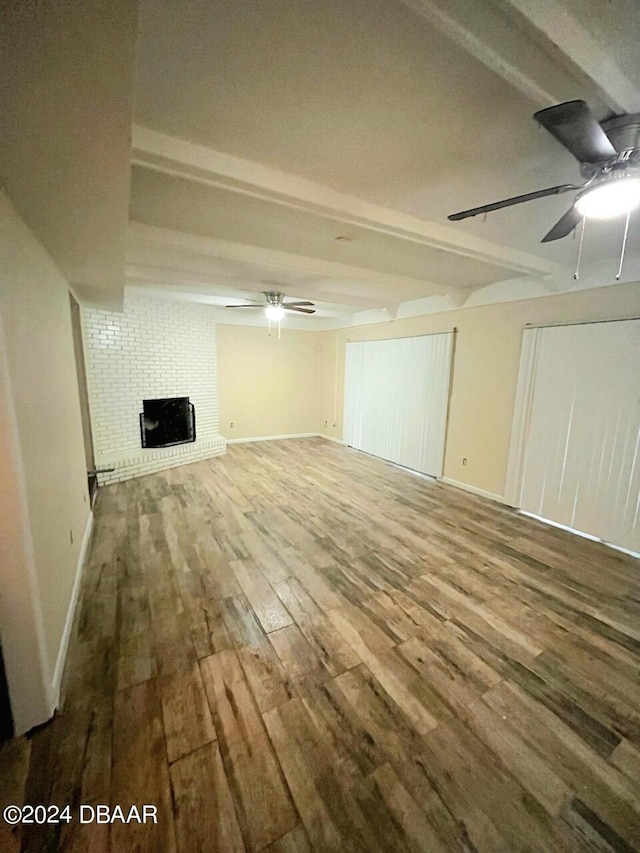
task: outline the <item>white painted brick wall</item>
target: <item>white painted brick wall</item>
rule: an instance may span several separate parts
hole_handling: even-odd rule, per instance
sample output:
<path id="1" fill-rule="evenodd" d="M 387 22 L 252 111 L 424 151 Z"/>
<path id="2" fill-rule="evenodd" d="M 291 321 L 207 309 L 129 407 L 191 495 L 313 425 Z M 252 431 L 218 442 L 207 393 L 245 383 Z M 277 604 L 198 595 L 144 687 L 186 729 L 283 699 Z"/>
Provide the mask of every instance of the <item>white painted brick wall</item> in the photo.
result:
<path id="1" fill-rule="evenodd" d="M 83 331 L 96 467 L 116 467 L 113 473 L 98 476 L 100 485 L 123 480 L 223 453 L 226 449 L 226 441 L 218 432 L 218 405 L 214 310 L 207 306 L 126 296 L 123 314 L 83 307 Z M 166 398 L 188 395 L 196 410 L 196 442 L 165 448 L 146 449 L 141 447 L 139 420 L 143 399 Z"/>

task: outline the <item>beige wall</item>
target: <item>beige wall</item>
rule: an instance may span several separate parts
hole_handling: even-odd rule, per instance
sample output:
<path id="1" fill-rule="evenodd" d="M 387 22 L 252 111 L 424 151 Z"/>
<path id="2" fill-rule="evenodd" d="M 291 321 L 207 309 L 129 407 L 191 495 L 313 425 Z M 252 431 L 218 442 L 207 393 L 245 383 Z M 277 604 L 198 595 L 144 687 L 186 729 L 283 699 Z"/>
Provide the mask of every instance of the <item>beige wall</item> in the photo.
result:
<path id="1" fill-rule="evenodd" d="M 218 364 L 219 412 L 220 432 L 228 439 L 319 432 L 319 400 L 318 377 L 320 358 L 318 348 L 320 341 L 317 333 L 284 329 L 280 340 L 276 333 L 269 336 L 265 327 L 217 324 L 216 329 Z"/>
<path id="2" fill-rule="evenodd" d="M 32 565 L 40 603 L 47 675 L 51 689 L 62 642 L 82 545 L 90 513 L 88 501 L 84 450 L 67 283 L 56 269 L 48 254 L 23 223 L 4 194 L 0 194 L 0 270 L 0 316 L 3 328 L 6 381 L 15 424 L 16 442 L 14 463 L 23 493 L 22 506 L 17 506 L 19 495 L 4 494 L 3 501 L 14 500 L 24 523 L 24 551 Z M 0 593 L 8 589 L 7 574 L 20 568 L 15 563 L 0 567 Z M 3 644 L 9 652 L 11 638 L 3 635 Z M 21 665 L 27 669 L 33 662 L 25 659 Z"/>
<path id="3" fill-rule="evenodd" d="M 504 493 L 510 435 L 523 329 L 527 323 L 567 322 L 640 316 L 640 282 L 516 302 L 482 306 L 396 321 L 389 323 L 318 333 L 321 345 L 319 387 L 321 395 L 319 431 L 336 438 L 342 438 L 342 420 L 345 342 L 418 335 L 457 329 L 449 424 L 445 455 L 444 476 L 502 497 Z M 334 400 L 337 400 L 337 415 L 334 420 Z M 461 463 L 467 457 L 467 466 Z"/>

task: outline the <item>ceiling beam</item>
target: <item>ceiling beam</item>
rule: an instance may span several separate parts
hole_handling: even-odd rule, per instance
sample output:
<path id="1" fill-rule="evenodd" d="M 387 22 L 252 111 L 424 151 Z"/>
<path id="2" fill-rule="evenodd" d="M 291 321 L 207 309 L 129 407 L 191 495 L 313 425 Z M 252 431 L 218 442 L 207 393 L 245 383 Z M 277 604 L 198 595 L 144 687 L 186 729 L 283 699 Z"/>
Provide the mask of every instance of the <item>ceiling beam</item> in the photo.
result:
<path id="1" fill-rule="evenodd" d="M 406 5 L 467 52 L 529 98 L 539 108 L 579 97 L 596 98 L 601 103 L 594 106 L 621 113 L 640 111 L 640 93 L 615 62 L 615 44 L 608 50 L 596 41 L 582 24 L 557 0 L 487 0 L 471 3 L 466 0 L 401 0 Z"/>
<path id="2" fill-rule="evenodd" d="M 455 227 L 421 219 L 332 189 L 303 178 L 173 137 L 139 126 L 134 126 L 132 163 L 143 167 L 312 213 L 346 224 L 356 225 L 394 237 L 502 267 L 510 271 L 524 273 L 558 273 L 564 270 L 563 266 L 536 255 L 509 248 L 469 234 Z"/>
<path id="3" fill-rule="evenodd" d="M 450 292 L 450 286 L 404 276 L 392 274 L 323 259 L 190 234 L 134 222 L 129 225 L 127 260 L 128 264 L 136 263 L 136 247 L 150 246 L 165 250 L 171 248 L 184 252 L 187 259 L 189 254 L 196 256 L 235 260 L 264 267 L 314 275 L 333 281 L 349 281 L 389 288 L 399 295 L 398 302 L 407 298 L 409 293 L 421 292 L 426 295 Z"/>
<path id="4" fill-rule="evenodd" d="M 616 46 L 612 43 L 608 49 L 592 37 L 587 28 L 568 11 L 564 5 L 556 0 L 498 0 L 504 6 L 513 8 L 523 20 L 548 42 L 556 51 L 561 53 L 582 75 L 590 80 L 599 91 L 609 107 L 618 113 L 631 113 L 640 112 L 640 90 L 624 73 L 616 61 Z M 614 14 L 605 10 L 602 14 Z"/>
<path id="5" fill-rule="evenodd" d="M 505 79 L 539 106 L 548 106 L 556 102 L 558 98 L 552 81 L 541 79 L 537 69 L 523 67 L 522 49 L 516 46 L 517 35 L 505 31 L 504 22 L 496 20 L 496 11 L 485 2 L 462 3 L 457 0 L 448 0 L 444 3 L 433 0 L 402 0 L 403 3 L 469 54 Z M 490 18 L 494 26 L 483 26 Z"/>
<path id="6" fill-rule="evenodd" d="M 265 284 L 257 281 L 253 284 L 245 281 L 235 283 L 226 278 L 195 272 L 138 264 L 128 264 L 126 268 L 127 285 L 151 287 L 162 285 L 169 285 L 171 290 L 180 293 L 192 292 L 201 295 L 224 296 L 228 300 L 245 298 L 244 295 L 232 295 L 250 293 L 257 294 L 265 292 Z M 395 312 L 398 306 L 396 303 L 374 297 L 355 296 L 328 290 L 323 286 L 304 285 L 296 284 L 293 288 L 278 284 L 278 290 L 284 292 L 286 296 L 294 296 L 337 305 L 344 306 L 347 313 L 372 307 Z M 286 293 L 289 289 L 293 293 Z"/>

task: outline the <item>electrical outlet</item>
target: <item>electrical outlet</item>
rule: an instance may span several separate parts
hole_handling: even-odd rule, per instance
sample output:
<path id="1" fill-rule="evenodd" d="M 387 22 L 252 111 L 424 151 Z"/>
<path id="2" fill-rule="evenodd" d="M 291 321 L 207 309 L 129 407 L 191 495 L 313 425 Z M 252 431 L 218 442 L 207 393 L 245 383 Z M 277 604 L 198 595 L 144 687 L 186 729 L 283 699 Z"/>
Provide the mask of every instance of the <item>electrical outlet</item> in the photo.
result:
<path id="1" fill-rule="evenodd" d="M 466 466 L 468 461 L 466 457 L 462 459 L 462 462 L 463 466 Z"/>
<path id="2" fill-rule="evenodd" d="M 231 421 L 233 422 L 230 422 L 230 428 L 234 428 L 235 426 L 235 422 Z"/>

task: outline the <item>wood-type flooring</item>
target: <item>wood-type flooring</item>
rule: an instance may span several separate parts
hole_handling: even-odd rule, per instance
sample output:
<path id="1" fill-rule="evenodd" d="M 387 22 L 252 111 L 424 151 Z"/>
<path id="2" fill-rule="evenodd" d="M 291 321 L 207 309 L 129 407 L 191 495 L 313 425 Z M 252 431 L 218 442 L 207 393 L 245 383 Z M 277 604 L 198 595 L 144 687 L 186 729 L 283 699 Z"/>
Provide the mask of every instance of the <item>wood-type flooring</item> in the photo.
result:
<path id="1" fill-rule="evenodd" d="M 155 805 L 158 823 L 25 825 L 12 829 L 0 821 L 2 853 L 66 851 L 175 853 L 261 851 L 265 853 L 498 851 L 628 851 L 640 849 L 640 561 L 518 514 L 506 508 L 319 438 L 231 446 L 228 455 L 103 488 L 96 499 L 94 535 L 79 601 L 64 679 L 62 708 L 51 723 L 0 750 L 0 800 L 5 804 L 81 805 Z"/>

